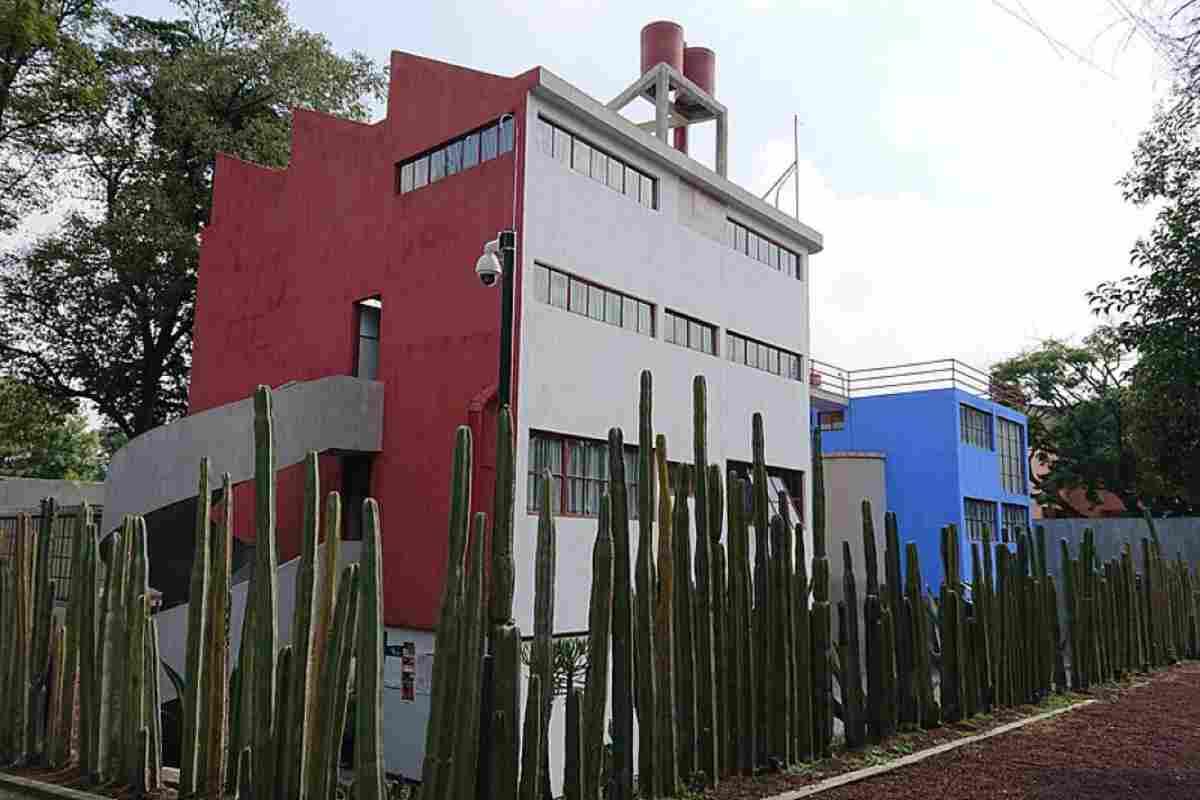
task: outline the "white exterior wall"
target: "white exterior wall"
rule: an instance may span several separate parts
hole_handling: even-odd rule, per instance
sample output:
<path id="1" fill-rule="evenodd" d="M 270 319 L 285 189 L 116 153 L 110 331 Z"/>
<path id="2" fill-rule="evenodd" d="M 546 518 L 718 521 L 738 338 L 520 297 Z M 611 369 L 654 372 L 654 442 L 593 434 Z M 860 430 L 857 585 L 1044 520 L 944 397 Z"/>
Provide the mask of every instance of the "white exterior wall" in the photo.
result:
<path id="1" fill-rule="evenodd" d="M 755 411 L 764 413 L 767 464 L 805 472 L 805 519 L 811 518 L 808 382 L 790 380 L 726 360 L 727 330 L 809 357 L 808 285 L 732 250 L 724 241 L 726 215 L 800 253 L 806 279 L 808 270 L 802 243 L 784 228 L 767 226 L 723 205 L 637 153 L 617 145 L 596 127 L 532 95 L 525 129 L 533 132 L 539 113 L 658 179 L 659 208 L 651 211 L 541 153 L 534 135 L 528 138 L 521 263 L 526 277 L 522 286 L 518 390 L 515 541 L 517 622 L 527 636 L 532 630 L 536 517 L 524 512 L 530 429 L 604 440 L 611 426 L 622 427 L 627 444 L 638 444 L 639 373 L 648 368 L 654 376 L 654 429 L 666 436 L 670 461 L 692 461 L 692 379 L 702 373 L 708 383 L 709 463 L 751 460 L 751 417 Z M 655 308 L 655 339 L 545 304 L 535 298 L 533 273 L 535 261 L 648 302 Z M 587 629 L 592 555 L 597 523 L 594 518 L 558 517 L 555 628 L 560 633 Z M 717 326 L 718 356 L 707 355 L 663 341 L 662 309 L 670 309 Z M 561 701 L 552 726 L 552 776 L 560 780 L 563 718 Z M 638 523 L 630 523 L 635 552 Z"/>

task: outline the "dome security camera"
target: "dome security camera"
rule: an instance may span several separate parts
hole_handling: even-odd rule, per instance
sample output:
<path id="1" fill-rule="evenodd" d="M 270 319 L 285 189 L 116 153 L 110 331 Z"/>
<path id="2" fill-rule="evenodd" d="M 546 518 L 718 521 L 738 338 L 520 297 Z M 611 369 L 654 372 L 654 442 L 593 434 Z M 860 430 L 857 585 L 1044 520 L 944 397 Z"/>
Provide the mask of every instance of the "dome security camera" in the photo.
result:
<path id="1" fill-rule="evenodd" d="M 498 255 L 499 249 L 499 239 L 490 241 L 485 245 L 484 252 L 477 261 L 475 268 L 475 273 L 484 287 L 493 287 L 498 283 L 503 274 L 503 268 Z"/>

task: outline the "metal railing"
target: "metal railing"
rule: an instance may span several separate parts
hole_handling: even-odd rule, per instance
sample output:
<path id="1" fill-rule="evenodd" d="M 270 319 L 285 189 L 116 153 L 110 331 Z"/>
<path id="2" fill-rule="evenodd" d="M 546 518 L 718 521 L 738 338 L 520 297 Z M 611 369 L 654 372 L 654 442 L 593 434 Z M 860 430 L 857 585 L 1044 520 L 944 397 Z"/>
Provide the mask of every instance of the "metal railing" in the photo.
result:
<path id="1" fill-rule="evenodd" d="M 54 520 L 50 548 L 50 576 L 54 584 L 55 601 L 66 602 L 70 598 L 71 566 L 74 547 L 77 516 L 80 512 L 80 506 L 59 507 Z M 17 514 L 0 514 L 0 563 L 12 559 L 17 522 Z M 30 512 L 31 522 L 35 530 L 41 526 L 41 516 L 38 511 Z M 97 506 L 92 506 L 93 520 L 98 520 L 102 509 Z"/>
<path id="2" fill-rule="evenodd" d="M 951 388 L 958 389 L 977 397 L 1004 402 L 1010 398 L 1006 388 L 996 383 L 990 373 L 954 359 L 945 359 L 852 370 L 847 370 L 811 357 L 809 378 L 810 388 L 847 399 Z"/>

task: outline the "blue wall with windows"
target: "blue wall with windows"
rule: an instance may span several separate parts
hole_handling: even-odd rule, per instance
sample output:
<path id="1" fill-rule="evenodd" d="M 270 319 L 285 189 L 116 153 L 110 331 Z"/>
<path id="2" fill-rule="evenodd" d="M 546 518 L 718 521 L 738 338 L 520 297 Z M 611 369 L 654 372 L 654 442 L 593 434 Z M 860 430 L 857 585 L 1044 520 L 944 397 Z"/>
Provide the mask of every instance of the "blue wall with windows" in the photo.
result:
<path id="1" fill-rule="evenodd" d="M 991 510 L 993 541 L 1001 527 L 1005 505 L 1009 506 L 1008 521 L 1028 526 L 1029 500 L 1027 489 L 1011 492 L 1012 488 L 1027 487 L 1026 418 L 1012 409 L 957 389 L 952 388 L 850 399 L 842 429 L 822 432 L 822 452 L 873 451 L 884 453 L 888 509 L 896 513 L 902 542 L 917 542 L 924 582 L 936 591 L 941 580 L 940 527 L 952 522 L 959 527 L 964 577 L 971 580 L 971 539 L 964 506 L 965 498 L 985 501 Z M 986 415 L 985 428 L 977 428 L 971 442 L 964 441 L 962 408 L 964 404 Z M 845 537 L 861 535 L 858 531 L 829 531 L 832 546 Z M 1012 456 L 1008 461 L 1008 490 L 1002 479 L 1002 453 Z M 1002 431 L 1009 435 L 1004 448 L 999 439 Z M 1016 440 L 1020 443 L 1016 453 L 1010 445 Z M 972 419 L 978 423 L 984 418 L 976 415 Z"/>

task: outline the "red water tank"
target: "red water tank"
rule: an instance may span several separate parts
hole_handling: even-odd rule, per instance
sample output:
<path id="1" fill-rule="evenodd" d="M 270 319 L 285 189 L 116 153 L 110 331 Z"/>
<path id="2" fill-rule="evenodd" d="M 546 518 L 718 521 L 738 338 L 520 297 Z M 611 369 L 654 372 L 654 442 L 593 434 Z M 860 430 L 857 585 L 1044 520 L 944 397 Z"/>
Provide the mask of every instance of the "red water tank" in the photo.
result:
<path id="1" fill-rule="evenodd" d="M 684 48 L 683 69 L 683 75 L 710 95 L 715 96 L 715 53 L 710 48 L 689 46 Z M 686 126 L 674 129 L 674 147 L 684 153 L 688 152 L 688 134 Z"/>
<path id="2" fill-rule="evenodd" d="M 684 71 L 684 40 L 683 29 L 679 24 L 668 21 L 656 21 L 643 26 L 640 34 L 641 48 L 641 69 L 640 74 L 644 74 L 659 63 L 665 62 L 680 72 Z"/>
<path id="3" fill-rule="evenodd" d="M 714 51 L 705 47 L 689 46 L 684 49 L 683 66 L 683 74 L 690 80 L 710 95 L 715 96 L 715 88 L 716 58 Z"/>

